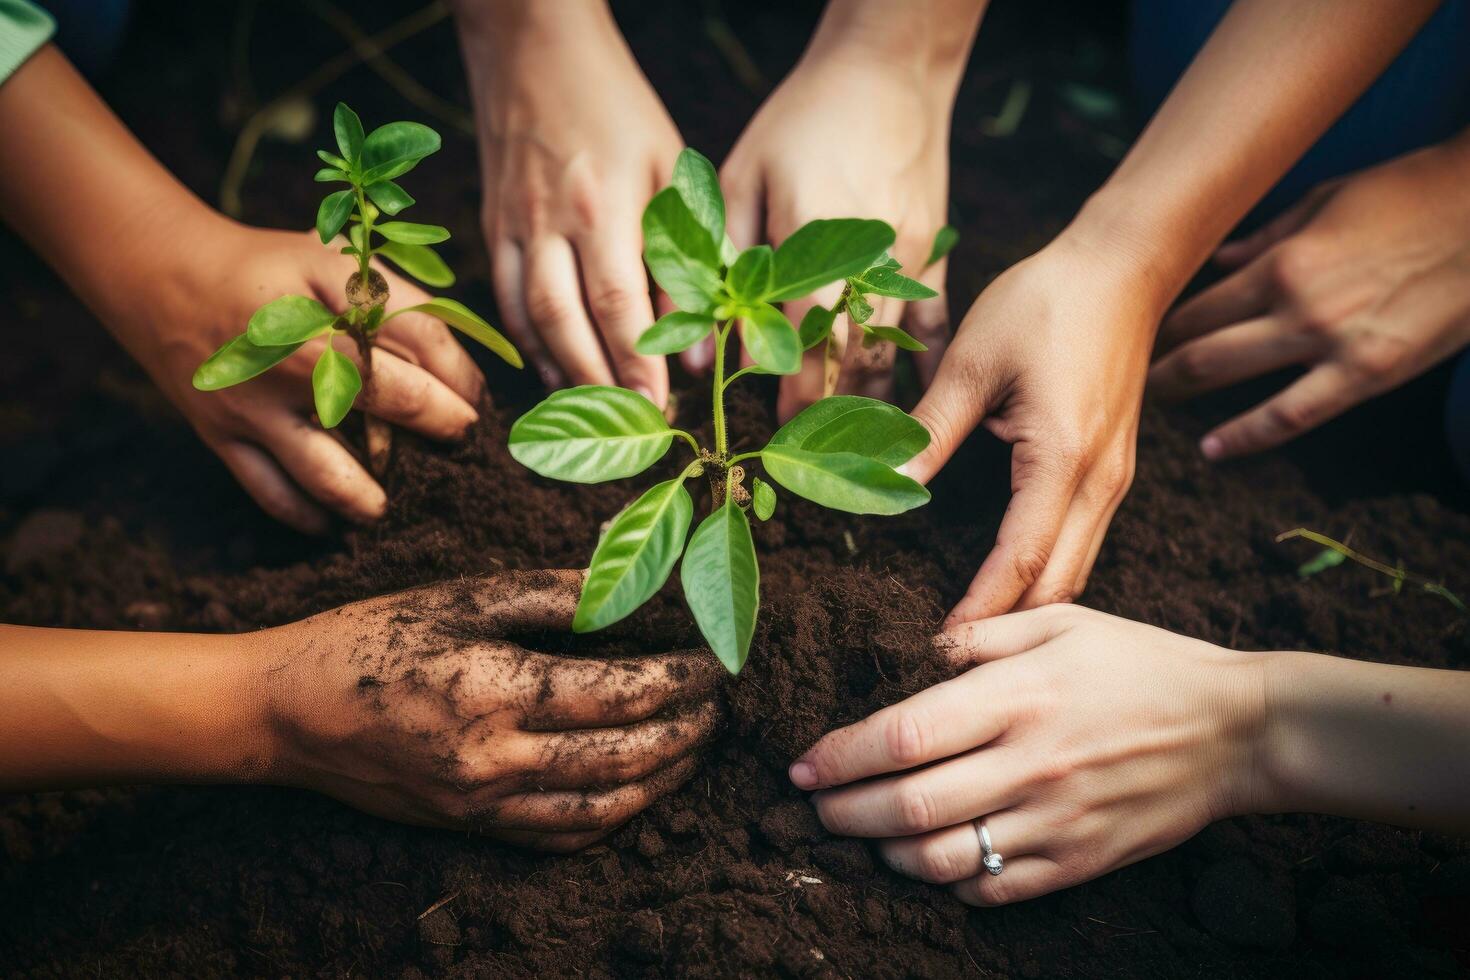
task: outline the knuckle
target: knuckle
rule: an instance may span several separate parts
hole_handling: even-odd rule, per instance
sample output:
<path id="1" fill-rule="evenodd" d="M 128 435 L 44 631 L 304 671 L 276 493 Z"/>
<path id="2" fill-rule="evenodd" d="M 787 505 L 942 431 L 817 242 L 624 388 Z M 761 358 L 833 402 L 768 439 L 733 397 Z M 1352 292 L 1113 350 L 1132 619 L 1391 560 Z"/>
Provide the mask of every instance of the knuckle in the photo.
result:
<path id="1" fill-rule="evenodd" d="M 1042 787 L 1055 786 L 1066 781 L 1077 772 L 1077 766 L 1070 756 L 1060 751 L 1053 751 L 1038 759 L 1032 770 L 1029 781 L 1033 786 Z"/>
<path id="2" fill-rule="evenodd" d="M 938 822 L 939 810 L 934 796 L 920 784 L 901 785 L 897 790 L 894 801 L 894 816 L 896 824 L 901 833 L 908 834 L 920 833 L 935 828 Z"/>
<path id="3" fill-rule="evenodd" d="M 1068 606 L 1074 603 L 1078 593 L 1076 589 L 1070 585 L 1059 585 L 1046 590 L 1045 594 L 1040 597 L 1043 605 L 1054 606 Z"/>
<path id="4" fill-rule="evenodd" d="M 1189 344 L 1180 349 L 1172 358 L 1172 369 L 1177 380 L 1189 385 L 1196 385 L 1207 381 L 1211 376 L 1213 361 L 1208 351 L 1197 344 Z"/>
<path id="5" fill-rule="evenodd" d="M 911 710 L 901 710 L 894 714 L 885 729 L 885 738 L 890 758 L 896 763 L 906 768 L 924 761 L 933 741 L 932 728 L 920 715 Z"/>
<path id="6" fill-rule="evenodd" d="M 1299 236 L 1284 243 L 1273 252 L 1268 268 L 1271 281 L 1276 288 L 1287 294 L 1296 293 L 1313 280 L 1321 267 L 1323 258 L 1321 248 L 1309 238 Z"/>
<path id="7" fill-rule="evenodd" d="M 1294 433 L 1310 427 L 1312 423 L 1311 411 L 1308 405 L 1301 402 L 1288 400 L 1277 400 L 1268 403 L 1262 410 L 1262 417 L 1266 428 L 1276 433 Z"/>
<path id="8" fill-rule="evenodd" d="M 559 324 L 571 318 L 574 314 L 572 302 L 567 295 L 545 283 L 533 280 L 528 284 L 525 299 L 527 313 L 533 323 L 539 326 Z"/>
<path id="9" fill-rule="evenodd" d="M 1049 559 L 1049 550 L 1039 545 L 1031 545 L 1015 550 L 1010 560 L 1013 574 L 1017 580 L 1028 586 L 1035 583 L 1047 566 Z"/>
<path id="10" fill-rule="evenodd" d="M 1407 345 L 1400 340 L 1370 333 L 1357 337 L 1347 350 L 1346 357 L 1349 367 L 1359 374 L 1371 378 L 1391 377 L 1399 372 L 1407 357 L 1408 352 Z"/>
<path id="11" fill-rule="evenodd" d="M 933 884 L 941 884 L 955 881 L 962 877 L 964 873 L 960 867 L 957 855 L 951 850 L 933 843 L 929 843 L 920 847 L 916 856 L 916 873 L 921 880 Z"/>
<path id="12" fill-rule="evenodd" d="M 599 317 L 608 320 L 620 320 L 632 317 L 637 307 L 640 297 L 623 282 L 605 282 L 594 284 L 588 295 L 589 304 Z"/>

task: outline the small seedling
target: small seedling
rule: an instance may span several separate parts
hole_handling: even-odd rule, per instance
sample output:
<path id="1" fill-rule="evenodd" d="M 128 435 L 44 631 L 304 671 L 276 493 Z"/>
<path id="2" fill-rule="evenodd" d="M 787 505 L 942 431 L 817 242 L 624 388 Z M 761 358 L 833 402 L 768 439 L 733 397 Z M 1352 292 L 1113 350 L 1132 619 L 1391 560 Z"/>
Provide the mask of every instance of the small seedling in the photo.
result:
<path id="1" fill-rule="evenodd" d="M 335 428 L 350 410 L 365 382 L 354 362 L 334 348 L 336 336 L 345 335 L 354 342 L 371 381 L 371 347 L 384 324 L 403 313 L 418 311 L 432 315 L 487 347 L 515 367 L 523 366 L 515 346 L 483 319 L 455 300 L 439 297 L 386 314 L 389 291 L 385 277 L 369 265 L 372 256 L 380 256 L 430 287 L 447 287 L 455 281 L 451 269 L 430 246 L 448 240 L 449 232 L 441 226 L 394 220 L 377 223 L 382 216 L 394 217 L 416 202 L 394 181 L 441 147 L 439 134 L 416 122 L 391 122 L 365 135 L 357 113 L 338 102 L 332 122 L 340 155 L 320 150 L 316 155 L 328 165 L 315 173 L 316 182 L 349 184 L 323 198 L 316 216 L 316 231 L 325 246 L 350 224 L 347 243 L 339 252 L 355 257 L 358 267 L 345 282 L 346 311 L 337 314 L 314 298 L 297 295 L 279 296 L 253 313 L 245 332 L 227 342 L 201 364 L 193 376 L 193 387 L 206 392 L 247 382 L 293 354 L 308 341 L 324 335 L 328 340 L 313 369 L 312 384 L 316 413 L 323 428 Z"/>
<path id="2" fill-rule="evenodd" d="M 758 616 L 760 577 L 748 515 L 767 521 L 778 503 L 774 484 L 826 507 L 858 514 L 899 514 L 929 501 L 927 489 L 894 470 L 929 445 L 929 433 L 918 421 L 885 402 L 857 396 L 824 397 L 791 420 L 760 450 L 731 454 L 723 396 L 732 382 L 747 374 L 789 375 L 799 371 L 803 352 L 826 342 L 830 356 L 834 319 L 843 309 L 862 329 L 866 343 L 891 342 L 916 351 L 925 347 L 897 327 L 871 326 L 870 294 L 917 301 L 937 294 L 904 274 L 887 252 L 896 239 L 892 228 L 879 220 L 819 219 L 799 228 L 777 250 L 763 244 L 738 252 L 725 234 L 725 206 L 714 168 L 706 158 L 687 148 L 676 161 L 672 185 L 655 195 L 643 213 L 644 257 L 653 277 L 678 307 L 643 332 L 636 349 L 646 355 L 672 355 L 713 336 L 712 445 L 706 448 L 690 432 L 670 427 L 659 408 L 644 396 L 617 387 L 583 386 L 556 392 L 515 422 L 508 437 L 512 456 L 543 477 L 589 484 L 634 476 L 661 458 L 677 437 L 689 445 L 694 457 L 675 478 L 650 488 L 614 518 L 595 549 L 573 621 L 577 633 L 601 629 L 629 615 L 661 589 L 682 553 L 682 588 L 698 627 L 729 672 L 738 673 L 746 659 Z M 839 281 L 845 283 L 836 304 L 812 308 L 797 330 L 777 306 Z M 704 475 L 711 489 L 711 512 L 688 537 L 695 504 L 684 481 Z M 754 363 L 725 377 L 727 346 L 738 323 L 741 341 Z M 950 228 L 934 244 L 937 259 L 954 243 Z M 746 470 L 758 460 L 770 482 L 765 481 Z"/>
<path id="3" fill-rule="evenodd" d="M 1393 566 L 1364 555 L 1345 544 L 1318 532 L 1303 528 L 1295 528 L 1278 535 L 1275 540 L 1279 543 L 1294 538 L 1302 538 L 1324 546 L 1323 550 L 1298 568 L 1298 576 L 1305 579 L 1350 560 L 1390 577 L 1393 594 L 1400 594 L 1406 583 L 1416 586 L 1421 590 L 1444 598 L 1462 612 L 1469 611 L 1463 601 L 1443 584 L 1409 572 L 1400 563 Z"/>

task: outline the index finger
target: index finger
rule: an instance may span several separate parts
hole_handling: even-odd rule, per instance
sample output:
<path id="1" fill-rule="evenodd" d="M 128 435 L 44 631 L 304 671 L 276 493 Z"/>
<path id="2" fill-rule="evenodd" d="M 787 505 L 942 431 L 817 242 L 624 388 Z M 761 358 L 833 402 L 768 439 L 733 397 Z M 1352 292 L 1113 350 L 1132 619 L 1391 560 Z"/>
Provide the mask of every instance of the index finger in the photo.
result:
<path id="1" fill-rule="evenodd" d="M 927 689 L 897 704 L 882 709 L 860 722 L 828 733 L 790 766 L 789 777 L 800 789 L 813 790 L 845 784 L 872 776 L 906 770 L 962 752 L 995 739 L 1010 723 L 1001 699 L 977 697 L 977 689 L 994 671 L 990 665 L 983 665 L 955 678 Z"/>

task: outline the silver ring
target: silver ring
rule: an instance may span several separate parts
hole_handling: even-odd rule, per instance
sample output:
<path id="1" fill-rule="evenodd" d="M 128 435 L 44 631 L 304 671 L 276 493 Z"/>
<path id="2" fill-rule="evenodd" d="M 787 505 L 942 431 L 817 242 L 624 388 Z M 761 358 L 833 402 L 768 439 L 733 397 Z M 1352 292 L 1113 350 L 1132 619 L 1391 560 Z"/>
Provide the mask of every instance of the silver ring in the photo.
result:
<path id="1" fill-rule="evenodd" d="M 973 823 L 981 846 L 983 858 L 982 863 L 986 870 L 993 876 L 999 876 L 1004 871 L 1004 860 L 1002 856 L 994 851 L 988 829 L 978 817 Z"/>

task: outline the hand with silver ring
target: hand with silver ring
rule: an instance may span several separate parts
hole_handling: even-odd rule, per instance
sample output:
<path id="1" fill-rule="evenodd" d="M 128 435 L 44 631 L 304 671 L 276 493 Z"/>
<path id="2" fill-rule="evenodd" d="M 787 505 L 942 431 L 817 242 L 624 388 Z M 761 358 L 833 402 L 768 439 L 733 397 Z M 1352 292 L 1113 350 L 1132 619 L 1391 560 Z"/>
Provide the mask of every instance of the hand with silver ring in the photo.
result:
<path id="1" fill-rule="evenodd" d="M 833 833 L 880 839 L 883 859 L 900 872 L 934 883 L 951 884 L 960 899 L 978 905 L 1008 904 L 1081 882 L 1176 845 L 1211 821 L 1249 807 L 1253 754 L 1262 708 L 1261 654 L 1241 654 L 1076 606 L 1056 605 L 954 626 L 938 639 L 948 655 L 968 671 L 824 737 L 791 767 L 797 786 L 817 790 L 813 799 L 822 823 Z"/>
<path id="2" fill-rule="evenodd" d="M 988 829 L 983 822 L 976 820 L 975 825 L 982 849 L 983 858 L 982 863 L 985 869 L 993 876 L 998 876 L 1004 871 L 1004 861 L 1001 855 L 994 852 L 993 847 Z"/>

